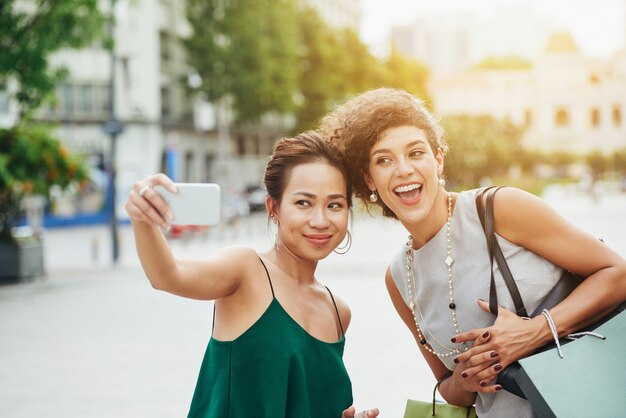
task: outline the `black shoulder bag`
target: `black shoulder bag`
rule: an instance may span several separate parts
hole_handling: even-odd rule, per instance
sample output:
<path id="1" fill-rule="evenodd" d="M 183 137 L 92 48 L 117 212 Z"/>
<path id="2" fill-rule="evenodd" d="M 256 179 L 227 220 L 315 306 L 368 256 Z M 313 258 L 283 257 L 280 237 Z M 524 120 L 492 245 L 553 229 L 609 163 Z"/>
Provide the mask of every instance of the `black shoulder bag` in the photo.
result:
<path id="1" fill-rule="evenodd" d="M 493 269 L 494 259 L 497 264 L 514 303 L 516 314 L 522 317 L 534 317 L 541 314 L 544 309 L 549 309 L 555 306 L 569 295 L 584 279 L 569 271 L 565 270 L 557 283 L 539 304 L 539 305 L 529 316 L 512 274 L 500 247 L 495 237 L 493 214 L 493 201 L 495 193 L 502 187 L 488 187 L 478 192 L 475 200 L 479 218 L 485 234 L 491 267 L 489 305 L 490 313 L 498 315 L 498 302 Z M 506 390 L 526 400 L 526 396 L 519 384 L 520 379 L 524 380 L 525 376 L 521 371 L 521 365 L 516 361 L 500 372 L 496 382 Z M 599 321 L 580 331 L 591 331 L 626 309 L 626 303 L 623 303 L 608 315 Z M 540 352 L 556 348 L 556 343 L 550 343 L 535 352 Z M 560 344 L 566 344 L 570 340 L 563 340 Z M 486 193 L 486 208 L 483 202 Z"/>

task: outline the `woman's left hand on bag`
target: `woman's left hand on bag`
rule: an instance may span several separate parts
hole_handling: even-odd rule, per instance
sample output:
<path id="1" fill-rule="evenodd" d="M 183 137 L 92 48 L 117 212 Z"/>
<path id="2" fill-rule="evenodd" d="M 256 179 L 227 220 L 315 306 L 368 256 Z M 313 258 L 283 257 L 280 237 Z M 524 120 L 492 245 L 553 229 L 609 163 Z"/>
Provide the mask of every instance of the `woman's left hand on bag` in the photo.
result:
<path id="1" fill-rule="evenodd" d="M 499 306 L 498 316 L 494 324 L 490 327 L 471 330 L 457 335 L 454 339 L 456 343 L 474 342 L 473 347 L 456 357 L 459 363 L 479 363 L 493 352 L 497 353 L 497 362 L 492 367 L 495 376 L 504 368 L 521 358 L 527 355 L 547 342 L 544 338 L 546 325 L 543 315 L 532 319 L 523 319 L 514 313 Z M 489 312 L 489 304 L 485 301 L 479 299 L 478 304 L 484 311 Z M 480 336 L 489 336 L 484 342 L 479 341 Z"/>
<path id="2" fill-rule="evenodd" d="M 455 357 L 454 361 L 457 365 L 453 373 L 452 378 L 456 387 L 466 392 L 474 392 L 495 393 L 501 389 L 500 385 L 496 385 L 492 382 L 496 377 L 498 372 L 493 369 L 499 362 L 498 353 L 494 351 L 487 351 L 477 355 L 472 356 L 465 360 L 460 355 Z M 483 345 L 489 341 L 490 337 L 489 333 L 483 333 L 474 341 L 474 346 Z"/>

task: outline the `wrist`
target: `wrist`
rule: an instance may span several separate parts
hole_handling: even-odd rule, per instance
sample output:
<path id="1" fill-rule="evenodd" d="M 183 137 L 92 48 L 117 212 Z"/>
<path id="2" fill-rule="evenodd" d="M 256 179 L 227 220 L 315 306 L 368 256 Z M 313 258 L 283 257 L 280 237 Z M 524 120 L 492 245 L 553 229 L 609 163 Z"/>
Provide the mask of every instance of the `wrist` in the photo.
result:
<path id="1" fill-rule="evenodd" d="M 534 338 L 531 340 L 532 350 L 533 351 L 553 341 L 553 336 L 548 323 L 544 315 L 539 315 L 528 321 L 533 324 L 534 334 Z"/>

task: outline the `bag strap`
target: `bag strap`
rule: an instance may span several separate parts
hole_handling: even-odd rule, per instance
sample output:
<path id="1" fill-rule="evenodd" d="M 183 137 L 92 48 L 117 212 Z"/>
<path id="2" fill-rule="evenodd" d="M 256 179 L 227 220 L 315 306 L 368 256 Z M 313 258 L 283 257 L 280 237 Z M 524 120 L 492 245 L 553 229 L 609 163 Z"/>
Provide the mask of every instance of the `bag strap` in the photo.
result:
<path id="1" fill-rule="evenodd" d="M 433 391 L 432 406 L 432 416 L 436 416 L 436 410 L 435 412 L 436 402 L 436 393 L 440 386 L 442 382 L 453 375 L 453 372 L 449 372 L 446 374 L 438 380 L 435 386 Z M 471 413 L 472 411 L 472 407 L 467 407 L 466 416 L 466 418 L 470 418 Z"/>
<path id="2" fill-rule="evenodd" d="M 523 300 L 512 274 L 500 247 L 495 237 L 494 219 L 493 212 L 494 198 L 495 194 L 502 186 L 493 186 L 484 189 L 478 192 L 475 199 L 478 215 L 486 238 L 490 261 L 490 290 L 489 309 L 492 314 L 498 315 L 498 307 L 497 296 L 493 266 L 494 257 L 509 292 L 512 298 L 515 308 L 517 314 L 524 317 L 528 316 Z M 486 209 L 483 203 L 485 193 L 487 193 L 486 204 Z"/>

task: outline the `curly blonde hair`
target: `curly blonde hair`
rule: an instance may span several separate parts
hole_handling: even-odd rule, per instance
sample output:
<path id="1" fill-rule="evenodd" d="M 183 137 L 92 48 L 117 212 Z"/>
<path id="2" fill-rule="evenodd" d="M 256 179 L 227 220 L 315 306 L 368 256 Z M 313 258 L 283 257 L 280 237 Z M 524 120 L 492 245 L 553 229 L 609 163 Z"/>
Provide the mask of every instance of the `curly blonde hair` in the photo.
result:
<path id="1" fill-rule="evenodd" d="M 319 131 L 340 149 L 344 156 L 349 169 L 355 196 L 364 202 L 367 208 L 372 204 L 368 198 L 371 192 L 365 180 L 369 173 L 368 169 L 371 149 L 387 129 L 402 126 L 414 126 L 424 131 L 431 149 L 435 154 L 439 149 L 445 154 L 447 147 L 443 138 L 443 129 L 427 109 L 422 100 L 401 89 L 381 88 L 365 92 L 351 99 L 331 112 L 322 119 Z M 395 214 L 380 199 L 374 204 L 381 207 L 384 216 L 398 219 Z"/>

